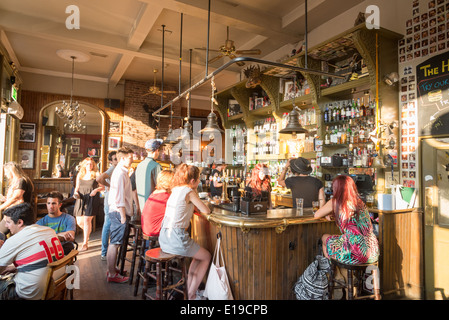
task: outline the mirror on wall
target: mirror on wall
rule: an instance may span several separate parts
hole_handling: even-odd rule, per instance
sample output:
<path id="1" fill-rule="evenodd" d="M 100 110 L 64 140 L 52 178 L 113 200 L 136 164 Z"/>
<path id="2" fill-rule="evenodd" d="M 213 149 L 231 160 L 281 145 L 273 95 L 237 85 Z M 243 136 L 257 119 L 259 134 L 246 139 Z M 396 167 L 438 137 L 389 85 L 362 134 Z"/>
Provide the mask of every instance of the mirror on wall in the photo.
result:
<path id="1" fill-rule="evenodd" d="M 69 178 L 69 172 L 85 158 L 90 157 L 94 158 L 100 168 L 102 141 L 103 117 L 99 110 L 80 101 L 80 109 L 84 109 L 86 116 L 82 121 L 82 130 L 74 132 L 65 126 L 65 119 L 58 116 L 56 112 L 56 108 L 58 104 L 51 105 L 44 109 L 42 113 L 42 125 L 43 127 L 40 146 L 41 150 L 40 155 L 40 178 Z"/>

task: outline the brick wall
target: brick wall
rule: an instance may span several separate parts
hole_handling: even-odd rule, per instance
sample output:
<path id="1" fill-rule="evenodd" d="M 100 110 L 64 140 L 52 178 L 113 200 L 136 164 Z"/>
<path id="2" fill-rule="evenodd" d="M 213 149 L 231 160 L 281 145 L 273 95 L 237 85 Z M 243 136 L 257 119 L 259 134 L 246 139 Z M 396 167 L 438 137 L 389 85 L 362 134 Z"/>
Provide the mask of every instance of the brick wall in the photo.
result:
<path id="1" fill-rule="evenodd" d="M 150 114 L 161 107 L 161 100 L 160 96 L 154 95 L 145 95 L 152 84 L 147 82 L 140 82 L 127 80 L 125 83 L 125 91 L 124 108 L 123 135 L 124 139 L 123 146 L 128 147 L 132 149 L 139 154 L 144 153 L 144 145 L 146 141 L 155 137 L 156 133 L 155 129 L 150 126 Z M 170 118 L 161 118 L 159 125 L 162 138 L 166 135 L 170 121 Z M 173 104 L 173 110 L 174 116 L 181 116 L 181 100 Z M 165 94 L 164 104 L 178 95 L 176 94 Z M 173 119 L 173 128 L 178 128 L 181 124 L 181 119 Z M 176 87 L 164 86 L 164 91 L 177 91 Z M 161 114 L 169 115 L 170 107 L 167 107 Z"/>

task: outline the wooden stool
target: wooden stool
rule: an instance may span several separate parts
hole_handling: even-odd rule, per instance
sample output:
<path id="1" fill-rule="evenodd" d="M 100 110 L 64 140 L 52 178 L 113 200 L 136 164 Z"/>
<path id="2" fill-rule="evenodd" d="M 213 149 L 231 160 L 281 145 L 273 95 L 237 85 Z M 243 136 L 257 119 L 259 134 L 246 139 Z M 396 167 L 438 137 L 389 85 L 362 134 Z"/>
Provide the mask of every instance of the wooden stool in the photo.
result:
<path id="1" fill-rule="evenodd" d="M 168 291 L 173 290 L 182 294 L 183 294 L 184 300 L 188 300 L 187 287 L 187 279 L 186 268 L 184 258 L 186 257 L 165 253 L 159 248 L 155 248 L 150 250 L 146 251 L 145 256 L 146 264 L 144 276 L 144 280 L 142 293 L 142 297 L 145 301 L 146 297 L 153 300 L 166 300 Z M 149 277 L 156 280 L 156 295 L 154 297 L 147 293 Z M 182 276 L 177 283 L 173 284 L 172 271 L 179 272 Z M 181 269 L 173 267 L 172 263 L 174 259 L 178 260 L 181 265 Z M 155 272 L 151 270 L 153 263 L 155 266 Z M 184 286 L 182 290 L 178 287 Z"/>
<path id="2" fill-rule="evenodd" d="M 146 271 L 144 267 L 145 267 L 145 253 L 147 249 L 151 249 L 156 248 L 157 244 L 158 237 L 151 237 L 146 235 L 142 233 L 141 242 L 139 250 L 139 258 L 136 276 L 136 279 L 134 291 L 134 296 L 137 296 L 137 293 L 139 285 L 140 285 L 141 279 L 144 280 L 144 275 Z"/>
<path id="3" fill-rule="evenodd" d="M 348 300 L 361 299 L 366 299 L 373 298 L 376 300 L 381 300 L 379 280 L 378 262 L 373 263 L 361 264 L 352 265 L 339 262 L 331 258 L 331 270 L 329 278 L 329 300 L 333 299 L 332 298 L 334 288 L 345 288 L 348 293 Z M 372 269 L 371 275 L 375 278 L 373 279 L 374 289 L 374 295 L 361 296 L 362 287 L 363 283 L 363 275 L 365 272 L 366 268 L 371 266 L 375 268 Z M 343 281 L 335 279 L 334 278 L 335 271 L 337 266 L 340 268 L 347 270 L 347 283 Z M 354 299 L 354 286 L 353 279 L 354 271 L 356 276 L 357 284 L 357 293 Z M 339 286 L 335 287 L 333 283 L 337 283 Z"/>
<path id="4" fill-rule="evenodd" d="M 130 262 L 131 266 L 129 277 L 129 284 L 132 284 L 134 273 L 136 259 L 138 247 L 140 246 L 141 230 L 141 226 L 140 222 L 135 221 L 131 222 L 127 222 L 123 241 L 118 255 L 117 266 L 120 264 L 119 271 L 123 276 L 124 271 L 124 267 L 125 261 Z M 128 251 L 133 251 L 132 258 L 130 259 L 126 256 Z M 135 232 L 131 235 L 130 235 L 132 230 Z"/>

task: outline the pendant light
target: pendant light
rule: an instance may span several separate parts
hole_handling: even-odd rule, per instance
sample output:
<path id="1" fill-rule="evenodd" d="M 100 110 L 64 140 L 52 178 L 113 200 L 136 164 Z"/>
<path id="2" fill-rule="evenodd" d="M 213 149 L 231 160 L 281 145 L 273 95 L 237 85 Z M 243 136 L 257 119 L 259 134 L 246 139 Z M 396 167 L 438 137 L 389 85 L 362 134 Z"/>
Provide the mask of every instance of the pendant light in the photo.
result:
<path id="1" fill-rule="evenodd" d="M 212 77 L 211 82 L 212 91 L 211 96 L 211 112 L 208 116 L 207 119 L 207 123 L 205 127 L 201 130 L 200 129 L 200 133 L 205 134 L 210 134 L 211 137 L 216 134 L 220 134 L 224 132 L 219 126 L 217 122 L 217 116 L 214 112 L 214 103 L 217 104 L 216 100 L 214 96 L 216 89 L 214 79 L 214 77 Z"/>
<path id="2" fill-rule="evenodd" d="M 165 144 L 173 145 L 179 142 L 179 139 L 176 138 L 173 129 L 172 130 L 173 124 L 173 102 L 170 106 L 170 123 L 166 138 L 164 141 Z M 180 52 L 179 63 L 179 67 L 178 94 L 181 94 L 181 82 L 182 60 L 182 45 L 183 23 L 183 13 L 181 13 L 180 30 Z"/>
<path id="3" fill-rule="evenodd" d="M 292 100 L 293 110 L 289 113 L 288 118 L 288 122 L 286 126 L 286 127 L 279 131 L 279 133 L 284 134 L 292 134 L 292 138 L 295 139 L 297 134 L 308 134 L 308 130 L 302 127 L 299 121 L 299 112 L 296 110 L 301 110 L 294 104 L 295 97 L 293 97 Z M 295 76 L 294 83 L 294 92 L 296 92 L 296 78 Z"/>

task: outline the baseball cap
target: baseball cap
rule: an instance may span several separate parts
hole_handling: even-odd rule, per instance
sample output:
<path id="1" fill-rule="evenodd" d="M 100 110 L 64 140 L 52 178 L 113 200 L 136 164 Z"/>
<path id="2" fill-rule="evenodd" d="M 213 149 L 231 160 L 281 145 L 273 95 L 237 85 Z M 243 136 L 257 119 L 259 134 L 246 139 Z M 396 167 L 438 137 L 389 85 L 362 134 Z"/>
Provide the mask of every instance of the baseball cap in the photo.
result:
<path id="1" fill-rule="evenodd" d="M 159 139 L 149 139 L 145 144 L 145 149 L 147 150 L 151 150 L 153 152 L 159 149 L 163 143 L 163 140 Z"/>

